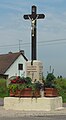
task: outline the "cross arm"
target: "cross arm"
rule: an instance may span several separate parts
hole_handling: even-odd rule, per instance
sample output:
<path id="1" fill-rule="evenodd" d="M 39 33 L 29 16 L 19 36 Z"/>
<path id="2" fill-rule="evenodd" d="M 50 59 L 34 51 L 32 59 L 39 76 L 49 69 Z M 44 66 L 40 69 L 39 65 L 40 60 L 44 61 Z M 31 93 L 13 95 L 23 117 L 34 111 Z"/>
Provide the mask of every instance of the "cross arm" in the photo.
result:
<path id="1" fill-rule="evenodd" d="M 37 14 L 37 19 L 41 19 L 46 17 L 45 16 L 44 14 Z"/>
<path id="2" fill-rule="evenodd" d="M 23 18 L 25 19 L 29 19 L 29 16 L 31 19 L 31 15 L 29 13 L 28 15 L 24 15 Z"/>
<path id="3" fill-rule="evenodd" d="M 32 15 L 29 14 L 27 15 L 22 16 L 25 18 L 23 19 L 33 19 L 31 18 L 36 19 L 37 15 L 38 14 L 30 14 Z"/>
<path id="4" fill-rule="evenodd" d="M 29 14 L 27 15 L 22 16 L 25 17 L 23 18 L 27 20 L 28 19 L 33 19 L 31 18 L 35 19 L 38 18 L 36 19 L 41 19 L 45 17 L 45 15 L 43 14 L 30 14 L 32 15 Z"/>

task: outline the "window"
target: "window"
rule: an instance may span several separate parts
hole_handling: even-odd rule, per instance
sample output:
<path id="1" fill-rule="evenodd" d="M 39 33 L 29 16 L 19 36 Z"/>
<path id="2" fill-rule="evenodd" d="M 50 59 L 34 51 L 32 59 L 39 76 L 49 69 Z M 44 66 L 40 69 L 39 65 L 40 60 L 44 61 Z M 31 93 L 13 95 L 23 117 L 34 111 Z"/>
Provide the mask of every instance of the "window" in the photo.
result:
<path id="1" fill-rule="evenodd" d="M 18 70 L 23 70 L 23 64 L 18 64 Z"/>

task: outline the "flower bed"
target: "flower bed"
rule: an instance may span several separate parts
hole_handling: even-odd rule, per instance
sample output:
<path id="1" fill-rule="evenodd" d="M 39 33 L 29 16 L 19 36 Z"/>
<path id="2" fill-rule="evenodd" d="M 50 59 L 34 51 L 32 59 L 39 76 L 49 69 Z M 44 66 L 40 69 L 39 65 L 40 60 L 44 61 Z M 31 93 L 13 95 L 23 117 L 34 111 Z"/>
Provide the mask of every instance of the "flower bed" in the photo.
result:
<path id="1" fill-rule="evenodd" d="M 8 87 L 10 92 L 10 96 L 13 97 L 13 96 L 16 97 L 40 97 L 40 83 L 38 82 L 32 83 L 31 79 L 29 78 L 22 78 L 18 77 L 20 78 L 13 80 L 11 80 L 11 82 Z"/>

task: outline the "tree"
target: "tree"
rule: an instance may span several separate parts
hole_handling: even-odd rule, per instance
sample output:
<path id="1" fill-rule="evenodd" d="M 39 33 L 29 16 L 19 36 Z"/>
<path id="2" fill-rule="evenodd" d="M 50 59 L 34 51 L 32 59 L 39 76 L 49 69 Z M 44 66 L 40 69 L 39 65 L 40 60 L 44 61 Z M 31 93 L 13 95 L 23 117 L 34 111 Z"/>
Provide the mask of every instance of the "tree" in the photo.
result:
<path id="1" fill-rule="evenodd" d="M 48 73 L 46 78 L 45 87 L 51 87 L 49 88 L 54 87 L 54 83 L 55 75 L 54 77 L 53 73 Z"/>

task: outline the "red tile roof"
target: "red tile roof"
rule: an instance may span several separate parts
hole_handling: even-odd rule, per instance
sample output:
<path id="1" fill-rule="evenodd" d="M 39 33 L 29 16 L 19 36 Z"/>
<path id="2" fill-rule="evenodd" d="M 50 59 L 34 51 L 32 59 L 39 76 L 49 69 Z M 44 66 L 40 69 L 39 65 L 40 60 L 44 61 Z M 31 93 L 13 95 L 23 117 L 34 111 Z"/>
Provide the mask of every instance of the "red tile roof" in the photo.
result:
<path id="1" fill-rule="evenodd" d="M 7 54 L 1 54 L 0 57 L 0 74 L 4 74 L 7 70 L 15 61 L 21 54 L 27 62 L 28 60 L 24 55 L 22 52 L 12 53 L 11 52 Z"/>

